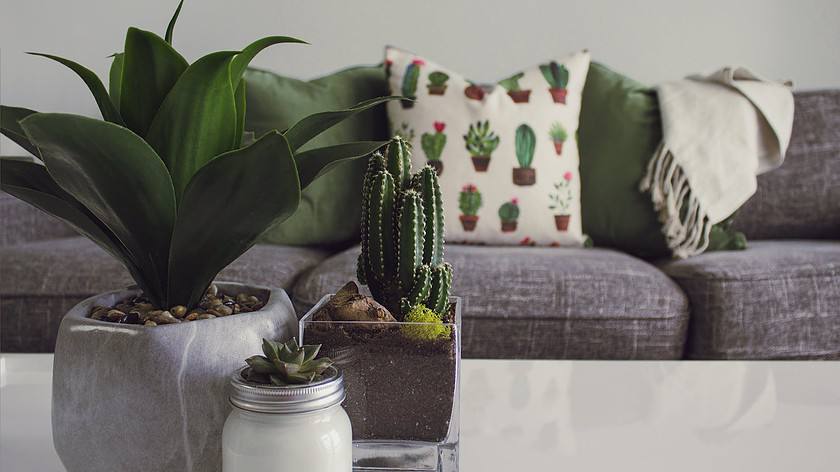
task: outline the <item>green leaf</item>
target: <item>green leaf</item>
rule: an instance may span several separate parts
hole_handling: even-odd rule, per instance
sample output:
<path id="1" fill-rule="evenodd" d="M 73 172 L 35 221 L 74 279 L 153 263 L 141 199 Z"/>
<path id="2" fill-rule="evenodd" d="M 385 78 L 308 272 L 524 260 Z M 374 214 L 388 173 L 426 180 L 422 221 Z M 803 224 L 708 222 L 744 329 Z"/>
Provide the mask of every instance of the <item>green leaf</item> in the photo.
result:
<path id="1" fill-rule="evenodd" d="M 300 198 L 300 187 L 294 158 L 284 137 L 277 132 L 269 132 L 251 146 L 229 152 L 212 160 L 198 171 L 185 190 L 179 209 L 172 240 L 169 280 L 169 303 L 190 305 L 198 301 L 206 288 L 220 271 L 252 246 L 261 235 L 273 225 L 288 218 L 297 208 Z"/>
<path id="2" fill-rule="evenodd" d="M 247 84 L 245 79 L 241 79 L 235 91 L 236 115 L 236 135 L 238 139 L 233 148 L 238 148 L 242 146 L 245 131 L 246 93 Z"/>
<path id="3" fill-rule="evenodd" d="M 292 150 L 296 150 L 321 133 L 356 114 L 391 100 L 398 100 L 406 98 L 399 96 L 388 96 L 375 98 L 363 101 L 351 108 L 343 110 L 316 113 L 303 118 L 291 127 L 284 133 Z"/>
<path id="4" fill-rule="evenodd" d="M 58 56 L 47 54 L 30 52 L 27 54 L 44 57 L 53 60 L 62 64 L 69 68 L 74 72 L 85 82 L 95 99 L 104 120 L 122 125 L 123 121 L 120 114 L 114 104 L 111 100 L 104 86 L 95 73 L 81 65 L 73 61 Z"/>
<path id="5" fill-rule="evenodd" d="M 40 158 L 40 154 L 35 145 L 31 143 L 18 122 L 31 114 L 38 113 L 33 110 L 22 108 L 4 106 L 0 105 L 0 132 L 14 142 L 35 156 Z"/>
<path id="6" fill-rule="evenodd" d="M 239 52 L 229 51 L 216 52 L 201 58 L 186 69 L 161 105 L 149 129 L 146 139 L 159 154 L 169 169 L 179 202 L 187 184 L 198 169 L 218 155 L 238 148 L 243 136 L 239 123 L 236 92 L 244 70 L 256 54 L 269 45 L 286 42 L 301 43 L 298 39 L 278 36 L 260 39 Z"/>
<path id="7" fill-rule="evenodd" d="M 141 136 L 145 136 L 160 107 L 167 95 L 187 68 L 188 62 L 165 41 L 154 33 L 134 28 L 129 28 L 126 36 L 124 54 L 124 68 L 120 98 L 120 110 L 127 127 Z"/>
<path id="8" fill-rule="evenodd" d="M 165 34 L 165 40 L 168 44 L 172 45 L 172 39 L 175 25 L 183 5 L 183 0 L 181 0 L 178 5 L 173 15 L 173 16 L 168 24 Z"/>
<path id="9" fill-rule="evenodd" d="M 279 358 L 279 348 L 278 344 L 274 342 L 267 339 L 263 338 L 262 343 L 262 348 L 263 352 L 268 360 L 272 361 Z"/>
<path id="10" fill-rule="evenodd" d="M 321 345 L 307 345 L 302 347 L 305 353 L 305 356 L 303 360 L 304 363 L 307 363 L 315 359 L 321 348 Z"/>
<path id="11" fill-rule="evenodd" d="M 165 167 L 149 145 L 129 130 L 114 124 L 76 115 L 38 113 L 27 118 L 20 123 L 32 142 L 37 145 L 52 177 L 61 188 L 79 201 L 120 240 L 151 286 L 148 295 L 158 302 L 165 299 L 162 281 L 166 278 L 170 239 L 175 221 L 175 199 L 171 181 Z"/>
<path id="12" fill-rule="evenodd" d="M 124 53 L 115 53 L 113 56 L 112 64 L 109 71 L 109 93 L 112 102 L 119 111 L 120 99 L 122 84 L 124 65 Z"/>
<path id="13" fill-rule="evenodd" d="M 216 156 L 236 148 L 236 110 L 234 92 L 230 82 L 229 65 L 236 52 L 223 51 L 210 54 L 199 59 L 185 70 L 163 102 L 149 128 L 146 139 L 157 152 L 169 170 L 178 200 L 197 170 Z"/>
<path id="14" fill-rule="evenodd" d="M 232 61 L 230 75 L 233 83 L 237 83 L 242 76 L 246 68 L 256 55 L 264 49 L 272 45 L 286 43 L 309 44 L 304 41 L 296 38 L 284 36 L 270 36 L 258 40 L 245 47 Z"/>
<path id="15" fill-rule="evenodd" d="M 350 160 L 367 156 L 386 145 L 390 141 L 359 141 L 312 149 L 295 155 L 302 190 L 316 179 L 333 168 L 337 164 Z"/>
<path id="16" fill-rule="evenodd" d="M 0 186 L 2 190 L 34 206 L 44 212 L 62 220 L 123 263 L 141 288 L 146 291 L 149 285 L 140 271 L 116 236 L 76 199 L 59 187 L 49 174 L 45 166 L 39 163 L 13 158 L 2 158 L 2 170 L 0 170 Z"/>
<path id="17" fill-rule="evenodd" d="M 274 372 L 274 365 L 266 358 L 262 356 L 256 355 L 246 359 L 246 362 L 255 373 L 262 374 L 269 374 Z"/>

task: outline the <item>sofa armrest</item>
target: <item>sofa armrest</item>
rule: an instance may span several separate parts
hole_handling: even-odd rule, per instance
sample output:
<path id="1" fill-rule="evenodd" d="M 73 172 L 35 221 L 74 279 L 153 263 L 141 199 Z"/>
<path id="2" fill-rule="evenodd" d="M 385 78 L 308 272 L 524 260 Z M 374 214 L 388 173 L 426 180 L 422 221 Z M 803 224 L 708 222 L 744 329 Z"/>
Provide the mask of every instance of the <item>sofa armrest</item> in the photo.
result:
<path id="1" fill-rule="evenodd" d="M 77 234 L 69 225 L 4 192 L 0 192 L 0 247 L 3 247 L 26 242 L 41 241 L 74 236 Z"/>

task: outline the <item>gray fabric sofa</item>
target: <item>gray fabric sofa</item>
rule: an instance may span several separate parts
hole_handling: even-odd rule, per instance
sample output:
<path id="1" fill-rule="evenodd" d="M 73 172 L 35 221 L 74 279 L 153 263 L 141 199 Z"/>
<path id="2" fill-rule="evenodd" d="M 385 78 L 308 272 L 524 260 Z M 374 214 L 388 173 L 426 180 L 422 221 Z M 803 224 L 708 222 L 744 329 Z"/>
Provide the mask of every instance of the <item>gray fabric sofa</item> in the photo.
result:
<path id="1" fill-rule="evenodd" d="M 710 253 L 686 260 L 649 262 L 606 248 L 578 249 L 448 246 L 446 256 L 456 269 L 455 293 L 464 298 L 463 352 L 465 357 L 603 359 L 771 359 L 840 358 L 840 91 L 797 93 L 794 133 L 784 166 L 759 178 L 759 190 L 738 214 L 733 225 L 747 234 L 750 246 L 744 251 Z M 0 349 L 5 352 L 51 352 L 60 319 L 73 304 L 93 294 L 128 285 L 131 279 L 115 260 L 65 226 L 5 194 L 0 196 Z M 318 249 L 257 245 L 222 273 L 221 279 L 277 286 L 289 290 L 300 314 L 355 275 L 356 247 L 334 254 Z"/>

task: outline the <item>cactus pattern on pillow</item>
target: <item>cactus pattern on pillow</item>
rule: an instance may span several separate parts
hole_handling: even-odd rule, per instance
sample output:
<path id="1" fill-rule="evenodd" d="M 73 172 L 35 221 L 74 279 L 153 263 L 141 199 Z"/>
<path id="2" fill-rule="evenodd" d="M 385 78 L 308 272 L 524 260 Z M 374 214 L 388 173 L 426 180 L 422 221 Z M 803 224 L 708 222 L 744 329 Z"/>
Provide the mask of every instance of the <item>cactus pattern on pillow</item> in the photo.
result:
<path id="1" fill-rule="evenodd" d="M 417 150 L 411 158 L 415 166 L 428 165 L 434 168 L 439 177 L 447 227 L 447 240 L 452 243 L 539 246 L 581 246 L 585 239 L 581 229 L 577 133 L 582 91 L 589 65 L 588 52 L 543 61 L 505 76 L 494 85 L 480 85 L 449 69 L 419 56 L 388 47 L 385 63 L 390 65 L 389 87 L 396 92 L 415 99 L 410 105 L 390 103 L 387 108 L 390 119 L 404 125 L 401 129 L 417 130 L 417 135 L 400 132 Z M 457 137 L 463 138 L 463 145 L 450 142 Z"/>
<path id="2" fill-rule="evenodd" d="M 438 175 L 441 175 L 443 168 L 443 164 L 441 160 L 441 156 L 447 141 L 447 136 L 443 133 L 446 126 L 444 122 L 439 121 L 435 121 L 433 125 L 435 133 L 424 133 L 421 137 L 421 146 L 427 158 L 428 162 L 435 170 Z"/>

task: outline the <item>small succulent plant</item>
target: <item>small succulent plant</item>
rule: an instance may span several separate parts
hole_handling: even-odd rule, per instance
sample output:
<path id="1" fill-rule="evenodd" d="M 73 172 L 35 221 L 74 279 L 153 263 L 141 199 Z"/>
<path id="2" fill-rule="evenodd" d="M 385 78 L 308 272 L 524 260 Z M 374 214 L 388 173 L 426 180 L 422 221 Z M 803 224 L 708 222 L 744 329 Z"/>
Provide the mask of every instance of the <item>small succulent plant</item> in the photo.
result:
<path id="1" fill-rule="evenodd" d="M 318 379 L 326 369 L 332 365 L 332 361 L 326 357 L 316 358 L 322 345 L 309 345 L 299 346 L 294 337 L 288 341 L 283 343 L 263 339 L 262 348 L 264 356 L 256 355 L 245 360 L 248 366 L 241 375 L 244 379 L 252 382 L 279 386 L 310 383 Z"/>
<path id="2" fill-rule="evenodd" d="M 490 156 L 499 144 L 499 137 L 494 134 L 490 129 L 489 122 L 486 120 L 470 124 L 467 134 L 463 136 L 465 143 L 465 147 L 471 156 Z"/>

